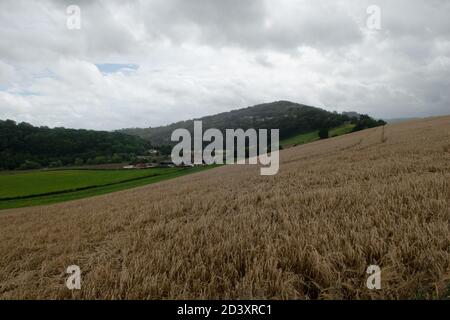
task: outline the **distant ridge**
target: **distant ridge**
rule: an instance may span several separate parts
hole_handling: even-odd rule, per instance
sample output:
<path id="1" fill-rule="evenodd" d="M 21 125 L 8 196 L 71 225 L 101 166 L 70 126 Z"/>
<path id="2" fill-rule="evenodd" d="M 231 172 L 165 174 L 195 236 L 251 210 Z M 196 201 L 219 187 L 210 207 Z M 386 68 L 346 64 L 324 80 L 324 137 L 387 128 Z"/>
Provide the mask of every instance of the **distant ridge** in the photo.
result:
<path id="1" fill-rule="evenodd" d="M 330 112 L 320 108 L 296 103 L 283 100 L 274 102 L 261 104 L 218 114 L 197 119 L 202 121 L 204 130 L 211 128 L 216 128 L 222 131 L 229 128 L 241 128 L 245 130 L 249 128 L 262 129 L 280 129 L 280 138 L 287 138 L 294 135 L 318 130 L 324 127 L 328 128 L 337 127 L 351 121 L 358 121 L 360 115 L 356 116 L 352 114 L 342 114 L 335 112 Z M 120 130 L 120 132 L 137 136 L 149 141 L 153 146 L 169 145 L 173 143 L 170 140 L 171 133 L 176 129 L 181 128 L 185 128 L 193 132 L 193 120 L 177 122 L 166 126 L 150 128 L 133 128 Z M 376 121 L 370 118 L 374 123 Z"/>

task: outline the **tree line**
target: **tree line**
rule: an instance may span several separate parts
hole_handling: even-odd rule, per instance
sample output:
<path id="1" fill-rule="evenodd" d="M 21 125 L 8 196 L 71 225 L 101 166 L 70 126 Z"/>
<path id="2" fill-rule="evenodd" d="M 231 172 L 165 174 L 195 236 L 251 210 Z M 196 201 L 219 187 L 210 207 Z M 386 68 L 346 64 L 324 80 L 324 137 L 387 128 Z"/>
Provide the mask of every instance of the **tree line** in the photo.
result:
<path id="1" fill-rule="evenodd" d="M 0 120 L 0 169 L 6 170 L 21 169 L 34 169 L 42 167 L 56 167 L 72 165 L 115 163 L 133 161 L 137 155 L 143 154 L 151 147 L 150 143 L 138 137 L 116 132 L 112 132 L 76 129 L 37 127 L 24 122 L 18 123 L 12 120 Z"/>

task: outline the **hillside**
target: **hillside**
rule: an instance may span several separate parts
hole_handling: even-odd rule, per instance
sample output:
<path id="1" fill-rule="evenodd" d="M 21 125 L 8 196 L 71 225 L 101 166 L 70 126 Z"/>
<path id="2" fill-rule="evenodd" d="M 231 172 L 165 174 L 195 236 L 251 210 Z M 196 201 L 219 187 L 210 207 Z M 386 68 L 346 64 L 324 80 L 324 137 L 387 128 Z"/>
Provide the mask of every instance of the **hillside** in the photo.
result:
<path id="1" fill-rule="evenodd" d="M 10 120 L 0 120 L 0 170 L 29 169 L 35 169 L 43 167 L 57 167 L 75 165 L 87 165 L 136 161 L 136 155 L 145 154 L 151 147 L 158 149 L 163 155 L 169 155 L 173 144 L 170 140 L 172 132 L 178 128 L 185 128 L 193 132 L 193 120 L 184 121 L 161 127 L 142 129 L 125 129 L 114 132 L 59 128 L 37 127 L 24 122 L 20 123 Z M 287 101 L 278 101 L 201 118 L 205 130 L 209 128 L 216 128 L 223 131 L 229 128 L 256 129 L 265 128 L 269 129 L 276 128 L 280 129 L 280 139 L 291 139 L 302 134 L 309 134 L 324 128 L 330 130 L 345 126 L 351 122 L 356 130 L 383 125 L 384 121 L 376 121 L 366 115 L 360 115 L 356 118 L 347 115 L 329 112 L 318 108 L 297 104 Z"/>
<path id="2" fill-rule="evenodd" d="M 258 166 L 230 165 L 156 184 L 87 199 L 47 206 L 1 211 L 0 219 L 0 298 L 23 298 L 160 299 L 249 298 L 308 299 L 449 298 L 450 260 L 450 117 L 440 117 L 370 129 L 311 143 L 281 151 L 280 172 L 274 176 L 260 176 Z M 71 292 L 65 286 L 66 268 L 74 264 L 79 265 L 82 273 L 82 290 Z M 382 272 L 382 289 L 371 291 L 366 288 L 367 267 L 373 264 L 380 265 Z"/>
<path id="3" fill-rule="evenodd" d="M 76 164 L 76 165 L 106 163 L 110 161 L 128 161 L 133 154 L 141 154 L 149 148 L 149 143 L 140 138 L 117 132 L 112 132 L 88 130 L 80 130 L 60 128 L 36 127 L 24 122 L 18 124 L 11 120 L 0 121 L 0 169 L 33 169 L 46 166 L 58 166 Z"/>
<path id="4" fill-rule="evenodd" d="M 280 129 L 280 138 L 285 139 L 300 134 L 312 132 L 320 129 L 324 127 L 329 128 L 337 127 L 351 121 L 358 122 L 359 118 L 353 118 L 347 115 L 330 112 L 319 108 L 308 106 L 287 101 L 277 101 L 222 113 L 197 119 L 203 121 L 203 129 L 216 128 L 222 131 L 233 128 L 240 128 L 245 130 L 249 128 L 259 129 L 263 128 L 272 129 Z M 185 128 L 193 132 L 193 120 L 189 120 L 176 123 L 166 126 L 142 129 L 138 128 L 121 130 L 120 132 L 141 137 L 149 141 L 154 145 L 169 145 L 173 143 L 170 141 L 171 133 L 176 129 L 181 128 Z M 366 123 L 360 128 L 372 127 L 384 124 L 383 122 L 378 123 L 366 115 Z"/>

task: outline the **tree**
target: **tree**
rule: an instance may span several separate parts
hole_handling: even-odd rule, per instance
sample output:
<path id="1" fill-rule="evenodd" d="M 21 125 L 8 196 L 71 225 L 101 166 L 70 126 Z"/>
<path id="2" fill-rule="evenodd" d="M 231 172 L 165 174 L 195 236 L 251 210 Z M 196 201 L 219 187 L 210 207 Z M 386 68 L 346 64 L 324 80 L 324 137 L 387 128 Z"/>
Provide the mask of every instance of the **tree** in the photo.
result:
<path id="1" fill-rule="evenodd" d="M 354 132 L 366 129 L 375 127 L 382 126 L 386 125 L 386 122 L 382 120 L 376 120 L 367 115 L 360 115 L 360 117 L 356 123 L 355 127 L 353 129 Z"/>
<path id="2" fill-rule="evenodd" d="M 320 139 L 325 139 L 329 138 L 329 129 L 325 127 L 322 127 L 319 131 L 319 135 Z"/>
<path id="3" fill-rule="evenodd" d="M 83 159 L 79 158 L 76 158 L 74 164 L 77 166 L 82 166 L 84 163 Z"/>
<path id="4" fill-rule="evenodd" d="M 94 160 L 94 164 L 104 164 L 108 162 L 108 159 L 104 156 L 96 156 Z"/>
<path id="5" fill-rule="evenodd" d="M 36 127 L 24 122 L 18 124 L 14 121 L 10 120 L 0 121 L 0 169 L 5 169 L 12 170 L 20 167 L 27 168 L 34 165 L 24 162 L 28 160 L 43 166 L 57 166 L 56 161 L 61 161 L 63 165 L 82 165 L 85 159 L 91 159 L 100 163 L 108 162 L 113 155 L 143 154 L 150 148 L 150 143 L 141 138 L 117 132 L 113 132 L 86 130 L 80 130 L 60 128 Z M 114 160 L 119 160 L 117 155 Z"/>
<path id="6" fill-rule="evenodd" d="M 117 154 L 113 154 L 112 158 L 111 159 L 111 163 L 121 163 L 123 160 L 121 156 Z"/>

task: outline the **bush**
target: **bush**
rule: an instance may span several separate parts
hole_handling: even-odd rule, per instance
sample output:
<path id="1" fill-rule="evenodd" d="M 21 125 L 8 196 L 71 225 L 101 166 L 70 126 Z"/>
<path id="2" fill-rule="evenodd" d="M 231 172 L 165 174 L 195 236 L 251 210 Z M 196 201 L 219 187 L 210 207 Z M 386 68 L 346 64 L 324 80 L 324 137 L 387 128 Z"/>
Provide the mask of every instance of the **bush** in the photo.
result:
<path id="1" fill-rule="evenodd" d="M 329 129 L 327 128 L 321 128 L 319 131 L 319 135 L 320 139 L 325 139 L 329 138 Z"/>

